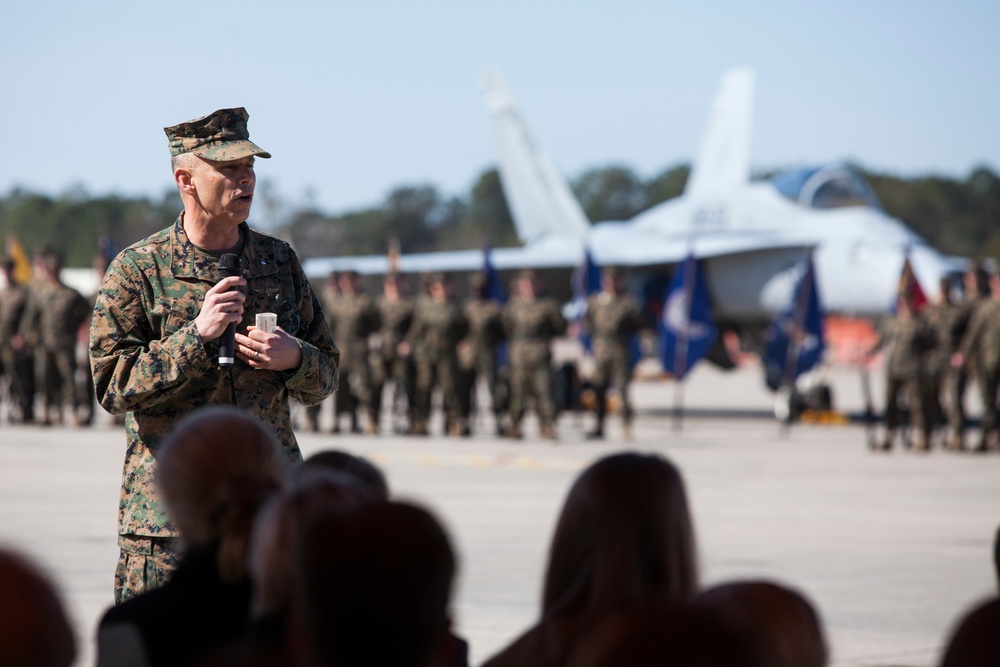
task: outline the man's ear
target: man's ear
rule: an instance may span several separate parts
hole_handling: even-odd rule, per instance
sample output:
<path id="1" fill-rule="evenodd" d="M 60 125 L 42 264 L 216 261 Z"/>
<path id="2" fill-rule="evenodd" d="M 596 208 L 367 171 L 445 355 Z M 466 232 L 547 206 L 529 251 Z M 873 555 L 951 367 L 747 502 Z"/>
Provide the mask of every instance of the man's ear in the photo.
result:
<path id="1" fill-rule="evenodd" d="M 180 192 L 193 193 L 195 189 L 192 177 L 192 172 L 190 169 L 183 167 L 179 167 L 173 171 L 174 180 Z"/>

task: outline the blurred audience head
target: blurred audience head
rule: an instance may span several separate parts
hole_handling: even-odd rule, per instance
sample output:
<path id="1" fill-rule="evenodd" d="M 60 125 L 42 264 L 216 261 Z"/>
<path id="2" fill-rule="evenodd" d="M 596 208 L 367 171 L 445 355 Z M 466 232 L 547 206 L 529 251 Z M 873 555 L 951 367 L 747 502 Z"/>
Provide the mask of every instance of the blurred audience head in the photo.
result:
<path id="1" fill-rule="evenodd" d="M 294 645 L 306 665 L 348 667 L 422 667 L 438 664 L 451 646 L 449 604 L 456 559 L 444 528 L 426 510 L 407 504 L 387 502 L 364 505 L 350 512 L 327 513 L 311 522 L 303 537 L 295 604 Z"/>
<path id="2" fill-rule="evenodd" d="M 653 600 L 680 602 L 687 600 L 697 588 L 697 573 L 695 540 L 683 480 L 677 468 L 660 455 L 626 452 L 605 457 L 585 470 L 571 488 L 557 525 L 550 551 L 543 596 L 543 617 L 562 610 L 599 612 Z"/>
<path id="3" fill-rule="evenodd" d="M 254 526 L 250 554 L 250 566 L 254 587 L 253 613 L 259 617 L 283 615 L 289 608 L 297 565 L 296 557 L 301 551 L 300 544 L 305 527 L 315 517 L 325 513 L 351 509 L 380 499 L 360 480 L 342 472 L 317 466 L 307 469 L 303 466 L 298 469 L 290 489 L 274 498 L 260 513 Z"/>
<path id="4" fill-rule="evenodd" d="M 218 562 L 220 575 L 224 581 L 234 582 L 246 576 L 246 558 L 253 521 L 263 504 L 280 489 L 284 480 L 284 468 L 278 443 L 272 429 L 256 417 L 235 408 L 216 406 L 196 410 L 181 420 L 165 441 L 159 455 L 156 481 L 162 493 L 169 516 L 190 546 L 218 545 Z"/>
<path id="5" fill-rule="evenodd" d="M 569 663 L 573 667 L 657 667 L 769 667 L 746 634 L 707 612 L 691 606 L 669 605 L 644 605 L 606 616 L 598 623 L 589 637 L 583 638 L 575 659 Z"/>
<path id="6" fill-rule="evenodd" d="M 952 635 L 941 662 L 941 667 L 995 667 L 1000 661 L 1000 598 L 993 598 L 975 607 L 962 618 Z"/>
<path id="7" fill-rule="evenodd" d="M 69 667 L 76 657 L 75 639 L 65 610 L 54 587 L 42 573 L 28 560 L 5 549 L 0 549 L 0 667 Z"/>
<path id="8" fill-rule="evenodd" d="M 295 473 L 307 475 L 316 470 L 330 470 L 348 475 L 353 478 L 367 489 L 373 500 L 388 500 L 389 494 L 388 484 L 385 476 L 381 470 L 367 459 L 339 450 L 324 450 L 311 455 Z"/>
<path id="9" fill-rule="evenodd" d="M 695 606 L 702 608 L 752 637 L 760 653 L 768 658 L 768 663 L 774 667 L 824 667 L 828 661 L 828 650 L 819 616 L 808 600 L 796 591 L 775 583 L 760 581 L 744 581 L 724 584 L 705 590 L 695 598 Z"/>

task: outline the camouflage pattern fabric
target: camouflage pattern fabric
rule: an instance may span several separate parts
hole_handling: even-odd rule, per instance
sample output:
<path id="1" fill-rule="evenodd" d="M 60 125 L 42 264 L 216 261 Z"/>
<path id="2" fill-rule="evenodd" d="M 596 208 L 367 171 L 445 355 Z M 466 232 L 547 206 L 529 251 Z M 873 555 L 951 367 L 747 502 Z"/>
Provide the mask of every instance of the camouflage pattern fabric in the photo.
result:
<path id="1" fill-rule="evenodd" d="M 356 413 L 359 409 L 368 413 L 369 417 L 373 418 L 373 383 L 370 364 L 368 340 L 371 335 L 378 332 L 381 324 L 379 313 L 370 297 L 362 292 L 356 292 L 351 294 L 341 293 L 328 298 L 325 303 L 326 312 L 337 345 L 341 352 L 341 381 L 336 400 L 338 415 L 343 413 L 352 414 L 352 424 L 356 419 Z"/>
<path id="2" fill-rule="evenodd" d="M 473 296 L 465 301 L 463 309 L 469 325 L 469 331 L 459 356 L 460 374 L 459 394 L 462 418 L 468 420 L 471 414 L 478 379 L 484 380 L 488 389 L 493 413 L 498 417 L 503 409 L 502 403 L 505 399 L 498 377 L 497 358 L 497 347 L 504 340 L 505 334 L 503 326 L 501 305 L 493 300 Z"/>
<path id="3" fill-rule="evenodd" d="M 398 345 L 405 340 L 413 320 L 414 304 L 412 300 L 404 298 L 391 301 L 381 296 L 375 301 L 381 320 L 379 347 L 374 357 L 374 409 L 376 422 L 381 414 L 383 386 L 390 381 L 394 382 L 397 395 L 402 392 L 406 397 L 411 419 L 415 401 L 415 370 L 411 358 L 398 355 Z"/>
<path id="4" fill-rule="evenodd" d="M 8 379 L 12 408 L 17 408 L 19 420 L 26 421 L 33 419 L 33 407 L 35 386 L 33 372 L 33 360 L 30 350 L 26 348 L 18 350 L 13 347 L 13 338 L 19 334 L 20 323 L 25 312 L 29 295 L 27 286 L 9 284 L 0 289 L 0 376 Z"/>
<path id="5" fill-rule="evenodd" d="M 243 107 L 218 110 L 206 116 L 165 128 L 171 156 L 175 156 L 185 153 L 193 153 L 205 159 L 213 161 L 229 161 L 251 156 L 270 158 L 271 155 L 249 140 L 249 132 L 247 126 L 249 115 Z"/>
<path id="6" fill-rule="evenodd" d="M 960 344 L 959 351 L 972 360 L 967 365 L 977 381 L 983 406 L 982 427 L 982 438 L 978 449 L 983 450 L 990 446 L 996 446 L 1000 437 L 998 430 L 1000 423 L 997 401 L 1000 390 L 1000 302 L 997 298 L 981 299 L 972 311 L 967 331 Z"/>
<path id="7" fill-rule="evenodd" d="M 883 323 L 879 338 L 873 347 L 872 352 L 891 345 L 886 371 L 887 379 L 885 402 L 885 421 L 890 441 L 892 432 L 899 427 L 901 419 L 900 398 L 905 394 L 908 398 L 913 426 L 922 436 L 925 444 L 933 430 L 937 399 L 934 394 L 933 371 L 927 364 L 937 345 L 936 332 L 923 313 L 904 316 L 896 316 Z"/>
<path id="8" fill-rule="evenodd" d="M 934 383 L 944 411 L 954 447 L 960 446 L 962 434 L 964 430 L 966 418 L 963 399 L 967 382 L 967 372 L 964 366 L 956 369 L 951 367 L 951 356 L 958 350 L 967 329 L 972 309 L 967 303 L 954 303 L 944 300 L 925 309 L 924 313 L 936 333 L 938 343 L 929 364 L 935 374 Z"/>
<path id="9" fill-rule="evenodd" d="M 181 539 L 167 537 L 153 538 L 130 535 L 120 535 L 118 541 L 120 553 L 115 573 L 115 604 L 119 604 L 142 593 L 159 587 L 167 582 L 179 563 L 182 548 Z"/>
<path id="10" fill-rule="evenodd" d="M 430 415 L 433 392 L 437 386 L 441 389 L 446 415 L 446 424 L 450 427 L 456 427 L 460 418 L 460 408 L 457 396 L 457 378 L 458 370 L 457 347 L 468 331 L 468 323 L 462 311 L 457 304 L 450 300 L 439 301 L 426 296 L 418 301 L 415 308 L 413 321 L 407 337 L 411 347 L 416 368 L 416 381 L 414 419 L 414 427 L 417 432 L 425 432 Z"/>
<path id="11" fill-rule="evenodd" d="M 83 388 L 78 385 L 76 379 L 77 362 L 76 357 L 77 334 L 82 324 L 92 316 L 92 306 L 76 289 L 61 284 L 39 283 L 32 287 L 20 328 L 24 337 L 35 341 L 36 386 L 41 388 L 45 399 L 46 413 L 53 407 L 60 409 L 67 402 L 75 412 L 84 402 Z"/>
<path id="12" fill-rule="evenodd" d="M 617 386 L 621 394 L 623 419 L 626 424 L 630 423 L 634 413 L 628 391 L 632 375 L 632 368 L 629 341 L 630 337 L 642 328 L 645 324 L 642 312 L 634 298 L 627 294 L 613 294 L 603 291 L 588 298 L 583 328 L 592 335 L 592 346 L 595 365 L 592 381 L 595 391 L 598 431 L 602 429 L 605 418 L 607 389 L 612 385 Z"/>
<path id="13" fill-rule="evenodd" d="M 528 399 L 534 398 L 535 406 L 544 427 L 554 424 L 556 413 L 553 391 L 550 347 L 552 339 L 565 333 L 566 323 L 556 299 L 544 297 L 531 299 L 517 298 L 508 302 L 503 311 L 504 326 L 509 345 L 509 355 L 511 394 L 510 410 L 513 430 L 517 433 Z"/>
<path id="14" fill-rule="evenodd" d="M 113 414 L 126 413 L 127 448 L 119 510 L 119 535 L 177 536 L 153 483 L 157 454 L 162 441 L 181 416 L 200 406 L 232 403 L 271 424 L 290 464 L 301 461 L 301 454 L 291 427 L 289 396 L 308 406 L 320 402 L 336 389 L 339 355 L 320 307 L 292 249 L 284 242 L 241 225 L 241 233 L 246 240 L 241 260 L 246 296 L 243 319 L 236 331 L 245 333 L 259 312 L 276 312 L 279 326 L 297 339 L 302 351 L 302 364 L 294 371 L 255 370 L 238 359 L 232 368 L 218 368 L 218 340 L 203 343 L 194 324 L 207 291 L 218 282 L 217 259 L 191 245 L 179 217 L 174 225 L 124 250 L 111 264 L 98 295 L 90 336 L 90 357 L 96 392 L 102 406 Z"/>

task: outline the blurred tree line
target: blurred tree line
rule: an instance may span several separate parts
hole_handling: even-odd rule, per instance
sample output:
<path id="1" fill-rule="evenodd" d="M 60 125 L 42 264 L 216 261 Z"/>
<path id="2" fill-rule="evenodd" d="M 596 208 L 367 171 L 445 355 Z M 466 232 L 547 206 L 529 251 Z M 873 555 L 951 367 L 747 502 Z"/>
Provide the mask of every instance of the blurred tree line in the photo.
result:
<path id="1" fill-rule="evenodd" d="M 494 247 L 517 246 L 518 242 L 496 169 L 483 172 L 464 196 L 447 196 L 431 185 L 405 185 L 394 188 L 378 206 L 340 213 L 327 213 L 310 204 L 297 206 L 282 199 L 265 180 L 258 185 L 258 201 L 250 221 L 269 221 L 261 227 L 290 240 L 302 257 L 384 253 L 389 237 L 397 238 L 403 253 L 478 248 L 487 242 Z M 173 189 L 157 200 L 146 197 L 89 196 L 82 187 L 75 187 L 56 197 L 15 189 L 0 198 L 0 234 L 14 233 L 29 252 L 43 245 L 52 245 L 66 253 L 67 266 L 89 266 L 102 235 L 108 235 L 119 249 L 173 223 L 182 205 Z M 935 176 L 905 178 L 862 170 L 886 210 L 946 254 L 1000 257 L 1000 177 L 988 168 L 976 168 L 964 179 Z M 681 194 L 690 171 L 687 165 L 673 166 L 646 180 L 624 165 L 612 165 L 587 170 L 570 183 L 590 220 L 626 220 L 649 207 Z"/>

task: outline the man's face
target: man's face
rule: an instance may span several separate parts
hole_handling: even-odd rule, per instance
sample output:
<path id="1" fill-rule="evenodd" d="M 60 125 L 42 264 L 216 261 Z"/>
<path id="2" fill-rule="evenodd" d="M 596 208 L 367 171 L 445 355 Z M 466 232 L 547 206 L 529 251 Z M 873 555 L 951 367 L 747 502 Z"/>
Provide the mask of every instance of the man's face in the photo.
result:
<path id="1" fill-rule="evenodd" d="M 200 159 L 195 167 L 190 170 L 192 184 L 195 188 L 197 201 L 209 219 L 230 222 L 235 225 L 244 222 L 249 216 L 256 180 L 254 168 L 255 158 L 251 156 L 233 161 L 216 162 Z"/>

